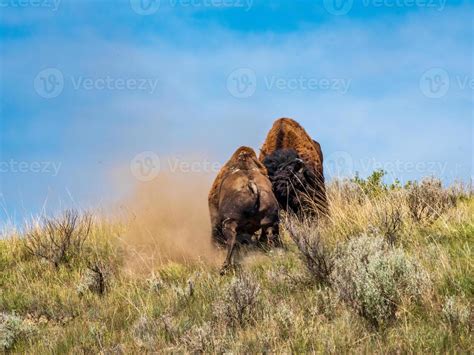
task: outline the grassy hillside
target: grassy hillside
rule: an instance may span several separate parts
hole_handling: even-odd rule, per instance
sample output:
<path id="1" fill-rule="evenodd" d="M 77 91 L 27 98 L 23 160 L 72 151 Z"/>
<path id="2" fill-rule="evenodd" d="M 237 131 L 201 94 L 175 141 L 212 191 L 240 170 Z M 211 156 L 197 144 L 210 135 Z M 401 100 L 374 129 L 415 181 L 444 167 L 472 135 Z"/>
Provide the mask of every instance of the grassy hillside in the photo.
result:
<path id="1" fill-rule="evenodd" d="M 189 352 L 306 352 L 472 352 L 473 294 L 474 199 L 471 190 L 460 188 L 444 189 L 433 179 L 404 186 L 382 184 L 382 173 L 374 173 L 371 178 L 332 183 L 329 187 L 330 217 L 322 223 L 287 215 L 281 216 L 285 249 L 264 252 L 256 250 L 240 251 L 240 267 L 227 275 L 219 276 L 219 263 L 199 262 L 158 264 L 145 272 L 135 272 L 126 266 L 129 259 L 141 257 L 129 253 L 121 238 L 127 225 L 73 213 L 47 221 L 21 235 L 13 235 L 0 242 L 0 351 L 27 353 L 123 353 L 184 351 Z"/>

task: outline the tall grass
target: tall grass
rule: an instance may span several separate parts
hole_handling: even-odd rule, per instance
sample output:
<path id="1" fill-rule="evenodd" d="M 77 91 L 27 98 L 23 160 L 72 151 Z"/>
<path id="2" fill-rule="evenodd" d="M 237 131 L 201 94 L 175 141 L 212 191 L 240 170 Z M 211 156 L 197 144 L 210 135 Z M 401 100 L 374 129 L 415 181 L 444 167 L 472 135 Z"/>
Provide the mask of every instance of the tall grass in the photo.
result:
<path id="1" fill-rule="evenodd" d="M 45 252 L 32 254 L 27 235 L 0 240 L 0 351 L 27 353 L 51 353 L 238 352 L 472 352 L 472 340 L 474 286 L 472 269 L 474 233 L 474 201 L 471 188 L 446 189 L 434 180 L 402 186 L 398 183 L 388 185 L 383 183 L 383 173 L 367 178 L 333 182 L 327 186 L 330 214 L 320 221 L 282 214 L 282 231 L 285 248 L 272 250 L 267 253 L 252 251 L 243 256 L 242 264 L 234 273 L 221 277 L 216 264 L 197 260 L 181 263 L 153 263 L 146 273 L 134 273 L 125 267 L 128 258 L 141 256 L 128 253 L 121 237 L 130 226 L 94 219 L 86 238 L 81 239 L 81 247 L 68 249 L 67 258 L 44 258 Z M 48 229 L 38 228 L 35 237 L 50 240 Z M 69 235 L 83 235 L 79 222 Z M 418 214 L 419 209 L 432 212 Z"/>

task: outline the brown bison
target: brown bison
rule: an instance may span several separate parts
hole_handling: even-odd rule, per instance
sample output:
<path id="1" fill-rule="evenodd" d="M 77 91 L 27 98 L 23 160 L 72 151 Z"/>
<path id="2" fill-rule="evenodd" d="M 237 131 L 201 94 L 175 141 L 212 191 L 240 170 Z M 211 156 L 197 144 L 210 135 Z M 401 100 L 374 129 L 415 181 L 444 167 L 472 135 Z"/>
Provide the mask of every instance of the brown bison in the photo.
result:
<path id="1" fill-rule="evenodd" d="M 280 118 L 274 122 L 261 149 L 259 159 L 266 167 L 273 186 L 273 190 L 279 203 L 282 208 L 298 213 L 327 213 L 327 201 L 324 181 L 323 166 L 323 155 L 319 143 L 312 139 L 300 124 L 289 118 Z"/>
<path id="2" fill-rule="evenodd" d="M 267 176 L 266 169 L 258 159 L 253 149 L 246 147 L 239 147 L 217 176 L 211 188 L 208 199 L 212 229 L 212 236 L 215 243 L 220 246 L 227 245 L 228 251 L 222 272 L 232 265 L 232 259 L 236 242 L 244 244 L 250 242 L 253 235 L 261 229 L 260 241 L 278 244 L 279 240 L 278 232 L 279 210 L 278 203 L 272 191 L 272 186 Z"/>

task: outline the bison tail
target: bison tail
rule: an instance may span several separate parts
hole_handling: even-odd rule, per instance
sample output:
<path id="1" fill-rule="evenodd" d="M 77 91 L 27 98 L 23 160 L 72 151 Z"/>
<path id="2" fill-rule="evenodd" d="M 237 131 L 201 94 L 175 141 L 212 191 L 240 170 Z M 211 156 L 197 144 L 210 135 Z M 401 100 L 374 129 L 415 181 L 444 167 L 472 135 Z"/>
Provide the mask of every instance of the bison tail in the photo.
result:
<path id="1" fill-rule="evenodd" d="M 254 181 L 250 180 L 248 184 L 249 189 L 251 192 L 255 197 L 255 202 L 250 214 L 253 215 L 257 214 L 260 208 L 260 192 L 257 185 Z"/>

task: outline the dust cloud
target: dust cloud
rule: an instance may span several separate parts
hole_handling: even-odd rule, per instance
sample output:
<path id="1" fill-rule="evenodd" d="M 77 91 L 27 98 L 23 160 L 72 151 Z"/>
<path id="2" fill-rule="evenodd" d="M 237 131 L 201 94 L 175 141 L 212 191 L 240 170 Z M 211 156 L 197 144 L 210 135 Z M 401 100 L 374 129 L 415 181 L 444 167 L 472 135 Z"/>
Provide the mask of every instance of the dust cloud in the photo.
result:
<path id="1" fill-rule="evenodd" d="M 224 256 L 223 251 L 215 248 L 211 241 L 211 231 L 207 201 L 207 197 L 213 178 L 212 174 L 162 172 L 156 179 L 150 182 L 138 182 L 134 189 L 132 194 L 121 203 L 121 213 L 126 216 L 126 226 L 125 231 L 121 238 L 123 242 L 126 255 L 126 267 L 134 271 L 146 271 L 168 262 L 191 263 L 205 263 L 211 265 L 217 265 L 223 262 Z"/>

